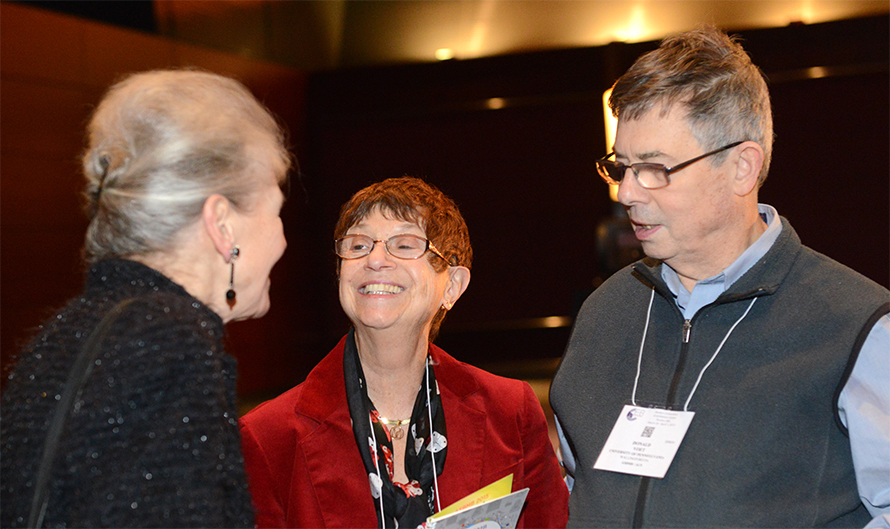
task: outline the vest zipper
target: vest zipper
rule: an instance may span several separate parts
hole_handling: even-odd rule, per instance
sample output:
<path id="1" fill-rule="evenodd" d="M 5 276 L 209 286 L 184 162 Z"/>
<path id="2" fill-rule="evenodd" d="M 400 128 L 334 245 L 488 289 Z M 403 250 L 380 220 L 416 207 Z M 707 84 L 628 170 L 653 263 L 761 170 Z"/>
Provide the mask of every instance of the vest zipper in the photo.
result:
<path id="1" fill-rule="evenodd" d="M 679 359 L 666 401 L 667 406 L 671 406 L 676 396 L 681 376 L 685 369 L 692 326 L 692 322 L 688 319 L 684 319 L 682 326 L 681 341 L 682 344 Z M 638 491 L 632 527 L 636 529 L 643 527 L 643 517 L 648 497 L 651 482 L 651 478 L 647 477 L 642 477 Z"/>

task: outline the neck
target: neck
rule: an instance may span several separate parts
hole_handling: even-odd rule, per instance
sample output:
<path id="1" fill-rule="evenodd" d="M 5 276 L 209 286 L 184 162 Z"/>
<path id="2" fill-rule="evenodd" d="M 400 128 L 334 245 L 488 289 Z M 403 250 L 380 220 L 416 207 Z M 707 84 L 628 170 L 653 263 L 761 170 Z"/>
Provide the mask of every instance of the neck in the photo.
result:
<path id="1" fill-rule="evenodd" d="M 403 333 L 396 336 L 393 332 L 356 329 L 355 337 L 358 354 L 367 384 L 368 394 L 380 414 L 389 419 L 405 419 L 411 416 L 417 394 L 422 382 L 428 350 L 428 342 L 425 334 L 420 334 L 413 340 L 406 341 Z"/>
<path id="2" fill-rule="evenodd" d="M 168 252 L 154 252 L 150 254 L 135 256 L 128 256 L 129 259 L 140 262 L 158 271 L 177 284 L 184 288 L 189 294 L 203 303 L 216 313 L 227 323 L 231 318 L 229 309 L 224 304 L 223 287 L 228 283 L 227 269 L 218 265 L 214 266 L 214 259 L 202 258 L 210 253 L 199 251 L 194 251 L 187 256 L 176 250 Z"/>
<path id="3" fill-rule="evenodd" d="M 711 259 L 699 266 L 692 265 L 683 267 L 670 266 L 676 271 L 683 286 L 691 293 L 697 282 L 714 276 L 722 272 L 740 257 L 751 245 L 755 243 L 766 230 L 767 226 L 760 216 L 759 211 L 755 203 L 754 209 L 748 208 L 742 227 L 733 238 L 722 234 L 713 234 L 720 239 L 713 246 L 721 249 L 710 253 Z"/>

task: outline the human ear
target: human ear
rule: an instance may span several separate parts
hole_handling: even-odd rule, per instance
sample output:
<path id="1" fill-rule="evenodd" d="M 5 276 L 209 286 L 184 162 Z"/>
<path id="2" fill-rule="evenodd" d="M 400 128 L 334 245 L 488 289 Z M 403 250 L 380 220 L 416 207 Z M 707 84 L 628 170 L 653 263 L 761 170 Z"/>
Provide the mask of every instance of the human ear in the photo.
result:
<path id="1" fill-rule="evenodd" d="M 230 261 L 232 254 L 232 250 L 235 246 L 232 224 L 232 206 L 228 199 L 218 194 L 213 194 L 205 200 L 202 210 L 202 223 L 206 233 L 212 242 L 217 252 L 222 255 L 226 263 Z"/>
<path id="2" fill-rule="evenodd" d="M 470 281 L 470 270 L 463 266 L 450 266 L 446 272 L 449 274 L 448 283 L 444 292 L 442 305 L 449 309 L 452 307 L 465 291 Z"/>
<path id="3" fill-rule="evenodd" d="M 734 188 L 735 193 L 739 196 L 746 196 L 758 189 L 759 176 L 764 163 L 764 155 L 762 147 L 754 141 L 746 141 L 739 146 L 740 150 L 735 169 Z"/>

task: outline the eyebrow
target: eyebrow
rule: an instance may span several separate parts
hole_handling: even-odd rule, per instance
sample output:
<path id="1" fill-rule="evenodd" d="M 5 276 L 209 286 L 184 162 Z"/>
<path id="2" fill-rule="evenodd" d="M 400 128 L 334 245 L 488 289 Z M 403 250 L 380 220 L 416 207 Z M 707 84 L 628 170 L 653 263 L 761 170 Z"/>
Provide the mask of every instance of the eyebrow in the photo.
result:
<path id="1" fill-rule="evenodd" d="M 639 154 L 635 157 L 644 162 L 645 162 L 654 158 L 667 155 L 664 152 L 656 150 L 654 151 L 650 151 Z M 623 158 L 628 160 L 630 159 L 627 155 L 623 154 L 619 151 L 613 149 L 614 154 L 616 159 Z"/>
<path id="2" fill-rule="evenodd" d="M 659 151 L 652 151 L 644 153 L 637 156 L 644 161 L 650 160 L 653 158 L 661 157 L 667 155 L 663 152 Z"/>
<path id="3" fill-rule="evenodd" d="M 423 237 L 426 237 L 425 232 L 423 234 L 409 233 L 410 228 L 418 228 L 422 232 L 423 232 L 422 228 L 411 222 L 404 222 L 394 227 L 394 232 L 389 237 L 406 234 L 415 235 Z M 358 234 L 367 235 L 366 233 L 354 233 L 353 230 L 364 231 L 368 226 L 365 222 L 354 224 L 354 225 L 347 229 L 346 234 L 350 235 L 354 235 Z"/>

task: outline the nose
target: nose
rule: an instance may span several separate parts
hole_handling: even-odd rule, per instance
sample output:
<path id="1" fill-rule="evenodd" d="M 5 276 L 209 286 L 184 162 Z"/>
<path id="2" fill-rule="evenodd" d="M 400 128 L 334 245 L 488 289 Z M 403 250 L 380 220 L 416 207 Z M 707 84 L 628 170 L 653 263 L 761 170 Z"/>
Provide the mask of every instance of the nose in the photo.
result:
<path id="1" fill-rule="evenodd" d="M 645 199 L 647 190 L 640 185 L 631 167 L 627 167 L 618 188 L 617 197 L 619 202 L 626 206 L 630 206 L 636 203 L 643 202 Z"/>
<path id="2" fill-rule="evenodd" d="M 370 253 L 366 257 L 366 266 L 372 269 L 377 269 L 393 265 L 393 258 L 386 250 L 385 241 L 375 241 L 374 245 Z"/>

